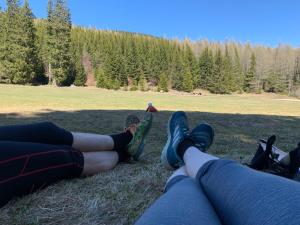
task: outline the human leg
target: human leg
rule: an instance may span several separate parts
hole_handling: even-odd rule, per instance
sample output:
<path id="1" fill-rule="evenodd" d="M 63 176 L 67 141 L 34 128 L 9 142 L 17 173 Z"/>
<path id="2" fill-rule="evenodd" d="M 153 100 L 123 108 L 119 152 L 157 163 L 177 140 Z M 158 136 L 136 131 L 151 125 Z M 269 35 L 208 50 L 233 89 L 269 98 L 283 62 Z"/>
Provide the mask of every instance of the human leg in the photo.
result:
<path id="1" fill-rule="evenodd" d="M 66 145 L 71 146 L 73 142 L 73 138 L 72 133 L 50 122 L 42 122 L 38 123 L 29 124 L 21 125 L 16 125 L 0 126 L 0 141 L 23 142 L 27 142 L 38 143 L 58 145 Z"/>
<path id="2" fill-rule="evenodd" d="M 143 224 L 152 225 L 182 225 L 180 224 L 191 225 L 201 224 L 212 225 L 221 224 L 216 213 L 203 192 L 200 186 L 196 184 L 195 180 L 187 177 L 184 172 L 184 168 L 181 168 L 175 172 L 168 181 L 166 186 L 165 193 L 148 208 L 145 212 L 139 219 L 136 223 L 138 225 Z"/>
<path id="3" fill-rule="evenodd" d="M 197 174 L 197 178 L 207 197 L 214 207 L 223 223 L 232 225 L 239 224 L 258 224 L 268 224 L 272 225 L 287 224 L 293 225 L 300 224 L 300 187 L 299 183 L 293 181 L 288 179 L 273 175 L 253 170 L 247 167 L 240 165 L 234 161 L 224 160 L 211 160 L 202 166 Z M 185 165 L 189 165 L 188 160 Z"/>
<path id="4" fill-rule="evenodd" d="M 172 167 L 177 166 L 179 161 L 186 166 L 187 174 L 198 181 L 209 201 L 213 206 L 220 218 L 223 224 L 237 225 L 254 224 L 300 224 L 300 217 L 299 213 L 300 207 L 300 185 L 293 181 L 280 177 L 255 171 L 247 167 L 242 166 L 233 161 L 225 160 L 220 160 L 215 157 L 200 151 L 205 151 L 211 142 L 213 132 L 208 131 L 211 129 L 201 129 L 208 126 L 198 126 L 201 128 L 192 139 L 190 134 L 177 144 L 176 142 L 166 143 L 169 146 L 167 151 L 162 153 L 162 158 L 166 158 L 166 162 Z M 183 130 L 181 125 L 177 125 L 176 130 Z M 169 160 L 169 158 L 174 159 L 176 160 Z"/>
<path id="5" fill-rule="evenodd" d="M 84 160 L 81 152 L 70 147 L 71 146 L 51 145 L 37 143 L 0 141 L 0 207 L 7 203 L 11 198 L 28 194 L 36 190 L 63 179 L 78 177 L 81 175 L 83 168 Z"/>
<path id="6" fill-rule="evenodd" d="M 113 169 L 117 164 L 119 161 L 119 155 L 114 151 L 104 151 L 100 152 L 83 152 L 84 160 L 84 167 L 82 173 L 83 176 L 91 176 L 97 174 L 97 173 Z"/>
<path id="7" fill-rule="evenodd" d="M 71 132 L 59 127 L 51 122 L 46 122 L 23 125 L 0 126 L 0 140 L 6 141 L 27 142 L 60 145 L 67 145 L 84 152 L 114 151 L 118 152 L 119 161 L 125 161 L 132 156 L 137 161 L 144 149 L 144 140 L 150 129 L 152 121 L 152 114 L 148 113 L 143 121 L 139 124 L 139 119 L 134 115 L 129 115 L 126 119 L 125 125 L 126 127 L 125 131 L 117 134 L 107 135 L 94 134 L 90 133 Z"/>
<path id="8" fill-rule="evenodd" d="M 18 125 L 0 126 L 0 140 L 6 141 L 21 142 L 27 142 L 48 144 L 59 145 L 67 145 L 84 152 L 89 151 L 108 151 L 112 150 L 116 148 L 124 147 L 128 145 L 132 138 L 132 134 L 129 130 L 118 134 L 110 135 L 102 135 L 89 133 L 71 132 L 60 127 L 50 122 L 42 122 L 40 123 L 34 123 L 32 124 Z"/>

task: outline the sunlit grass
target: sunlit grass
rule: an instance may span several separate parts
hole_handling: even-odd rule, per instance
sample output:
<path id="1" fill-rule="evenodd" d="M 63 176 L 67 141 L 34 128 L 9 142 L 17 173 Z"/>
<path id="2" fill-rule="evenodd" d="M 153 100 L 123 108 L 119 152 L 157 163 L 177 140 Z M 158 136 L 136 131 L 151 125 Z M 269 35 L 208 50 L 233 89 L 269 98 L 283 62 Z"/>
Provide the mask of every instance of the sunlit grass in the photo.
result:
<path id="1" fill-rule="evenodd" d="M 278 136 L 277 145 L 285 151 L 292 149 L 300 138 L 300 101 L 283 96 L 267 94 L 263 95 L 205 95 L 197 96 L 175 92 L 167 93 L 111 91 L 94 88 L 59 88 L 47 86 L 33 87 L 28 86 L 0 85 L 0 124 L 4 125 L 8 124 L 27 123 L 49 120 L 71 131 L 93 132 L 104 134 L 117 132 L 123 130 L 123 122 L 127 114 L 135 113 L 142 117 L 148 102 L 152 102 L 160 111 L 154 115 L 153 126 L 148 137 L 145 152 L 140 162 L 119 165 L 113 170 L 93 177 L 60 182 L 41 191 L 17 200 L 12 201 L 5 207 L 0 210 L 0 224 L 128 224 L 132 224 L 153 201 L 160 195 L 170 171 L 163 169 L 159 161 L 160 152 L 166 140 L 166 126 L 168 118 L 174 110 L 186 110 L 191 128 L 200 122 L 208 122 L 215 128 L 215 141 L 209 152 L 216 155 L 237 160 L 241 162 L 247 162 L 256 150 L 258 139 L 274 134 Z"/>

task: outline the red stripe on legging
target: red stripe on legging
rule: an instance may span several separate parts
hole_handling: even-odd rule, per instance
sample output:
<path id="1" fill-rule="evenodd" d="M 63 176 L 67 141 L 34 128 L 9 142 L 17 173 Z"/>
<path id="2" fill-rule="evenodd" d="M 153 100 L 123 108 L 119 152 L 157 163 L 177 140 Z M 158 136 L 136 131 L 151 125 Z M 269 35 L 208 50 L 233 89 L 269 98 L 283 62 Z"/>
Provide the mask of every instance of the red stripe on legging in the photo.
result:
<path id="1" fill-rule="evenodd" d="M 45 155 L 47 154 L 61 152 L 76 152 L 77 154 L 77 151 L 71 150 L 52 150 L 50 151 L 39 153 L 34 153 L 20 156 L 9 158 L 11 159 L 8 159 L 0 161 L 0 164 L 3 164 L 8 162 L 17 160 L 25 158 L 29 157 L 28 158 L 35 156 Z"/>
<path id="2" fill-rule="evenodd" d="M 77 163 L 66 163 L 68 164 L 64 164 L 48 167 L 41 169 L 40 169 L 26 173 L 27 174 L 21 174 L 17 176 L 6 179 L 7 180 L 0 181 L 0 184 L 3 184 L 16 179 L 18 178 L 27 176 L 35 174 L 41 172 L 53 169 L 66 167 L 71 166 L 77 165 L 75 166 L 80 167 Z"/>
<path id="3" fill-rule="evenodd" d="M 21 176 L 23 174 L 26 168 L 29 161 L 30 157 L 27 157 L 26 161 L 25 162 L 22 170 L 20 174 Z"/>

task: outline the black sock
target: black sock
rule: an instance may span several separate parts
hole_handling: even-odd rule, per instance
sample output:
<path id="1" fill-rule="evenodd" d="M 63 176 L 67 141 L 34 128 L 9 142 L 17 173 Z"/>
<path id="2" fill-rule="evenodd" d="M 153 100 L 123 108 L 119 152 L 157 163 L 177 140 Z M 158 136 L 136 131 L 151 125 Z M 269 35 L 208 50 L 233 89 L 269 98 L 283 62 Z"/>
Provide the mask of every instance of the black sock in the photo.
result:
<path id="1" fill-rule="evenodd" d="M 125 131 L 127 132 L 124 132 L 117 134 L 110 135 L 112 138 L 114 142 L 114 146 L 113 150 L 117 151 L 118 150 L 124 150 L 128 144 L 129 144 L 133 137 L 133 136 L 129 130 Z"/>
<path id="2" fill-rule="evenodd" d="M 186 150 L 190 147 L 194 146 L 194 144 L 195 144 L 193 140 L 189 138 L 185 138 L 178 146 L 177 151 L 178 156 L 182 159 L 183 159 L 184 154 Z"/>
<path id="3" fill-rule="evenodd" d="M 127 162 L 129 161 L 131 156 L 128 154 L 127 149 L 128 148 L 123 149 L 125 148 L 121 149 L 116 149 L 115 151 L 117 152 L 118 156 L 119 157 L 118 162 Z"/>

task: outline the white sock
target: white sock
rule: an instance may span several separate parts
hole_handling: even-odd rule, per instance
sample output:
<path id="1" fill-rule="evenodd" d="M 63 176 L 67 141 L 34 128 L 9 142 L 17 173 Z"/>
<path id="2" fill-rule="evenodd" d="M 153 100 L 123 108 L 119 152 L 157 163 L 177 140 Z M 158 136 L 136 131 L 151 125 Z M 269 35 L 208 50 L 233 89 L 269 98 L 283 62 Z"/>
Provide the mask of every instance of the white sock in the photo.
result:
<path id="1" fill-rule="evenodd" d="M 200 168 L 207 162 L 213 160 L 219 159 L 219 158 L 206 153 L 202 152 L 198 149 L 195 147 L 189 147 L 185 152 L 183 158 L 186 167 L 186 171 L 189 176 L 195 178 Z"/>

